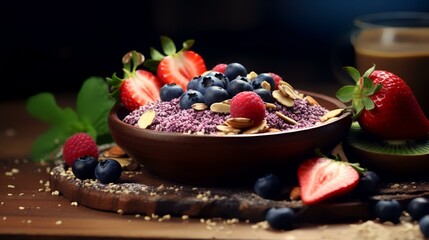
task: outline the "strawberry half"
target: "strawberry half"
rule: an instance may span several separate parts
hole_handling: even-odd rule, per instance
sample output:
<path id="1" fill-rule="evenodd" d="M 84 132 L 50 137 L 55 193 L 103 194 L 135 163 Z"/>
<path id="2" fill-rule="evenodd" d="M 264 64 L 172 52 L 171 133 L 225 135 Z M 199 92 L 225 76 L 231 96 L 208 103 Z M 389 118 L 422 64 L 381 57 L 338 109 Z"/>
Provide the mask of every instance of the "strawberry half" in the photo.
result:
<path id="1" fill-rule="evenodd" d="M 337 96 L 341 101 L 346 102 L 352 101 L 352 106 L 355 112 L 354 118 L 358 121 L 362 129 L 381 139 L 388 140 L 397 140 L 418 139 L 427 138 L 429 134 L 429 122 L 419 105 L 412 91 L 406 83 L 398 76 L 390 72 L 379 70 L 375 70 L 375 65 L 361 76 L 355 68 L 347 67 L 345 69 L 355 81 L 356 85 L 345 86 L 338 90 Z"/>
<path id="2" fill-rule="evenodd" d="M 124 78 L 122 79 L 117 76 L 115 72 L 111 78 L 107 78 L 107 81 L 112 88 L 111 94 L 123 103 L 123 104 L 128 110 L 132 111 L 143 105 L 160 99 L 160 90 L 162 83 L 157 78 L 157 77 L 150 72 L 143 70 L 137 70 L 137 67 L 144 62 L 144 55 L 135 51 L 127 53 L 123 58 L 124 70 Z"/>
<path id="3" fill-rule="evenodd" d="M 350 163 L 335 160 L 324 157 L 315 157 L 301 163 L 298 169 L 298 179 L 301 191 L 301 198 L 304 204 L 314 204 L 327 199 L 345 194 L 353 190 L 357 185 L 359 181 L 359 173 Z"/>
<path id="4" fill-rule="evenodd" d="M 203 58 L 196 52 L 189 50 L 194 45 L 194 40 L 188 40 L 183 43 L 183 48 L 178 52 L 176 52 L 176 47 L 173 41 L 169 38 L 165 36 L 161 36 L 161 42 L 164 54 L 162 54 L 154 48 L 150 49 L 152 59 L 145 62 L 145 66 L 149 67 L 152 71 L 156 71 L 157 76 L 164 84 L 175 83 L 179 85 L 184 89 L 187 89 L 188 82 L 197 76 L 199 76 L 204 73 L 207 69 Z"/>

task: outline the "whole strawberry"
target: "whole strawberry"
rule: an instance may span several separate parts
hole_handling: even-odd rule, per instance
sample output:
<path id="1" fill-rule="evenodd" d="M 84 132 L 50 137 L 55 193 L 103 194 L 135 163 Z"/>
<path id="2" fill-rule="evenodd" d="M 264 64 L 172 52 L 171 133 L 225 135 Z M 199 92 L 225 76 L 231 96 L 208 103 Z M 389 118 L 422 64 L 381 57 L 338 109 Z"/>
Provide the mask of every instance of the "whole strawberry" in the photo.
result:
<path id="1" fill-rule="evenodd" d="M 351 192 L 359 183 L 359 172 L 356 170 L 357 166 L 353 166 L 350 163 L 332 159 L 325 157 L 316 157 L 307 160 L 300 164 L 298 171 L 298 179 L 301 191 L 301 198 L 304 204 L 314 204 L 330 198 L 338 196 Z"/>
<path id="2" fill-rule="evenodd" d="M 124 78 L 120 78 L 115 74 L 113 74 L 112 78 L 107 78 L 107 82 L 111 85 L 112 91 L 112 95 L 122 102 L 125 107 L 126 108 L 131 111 L 136 109 L 141 106 L 160 99 L 160 89 L 162 84 L 155 75 L 148 71 L 137 69 L 140 64 L 144 62 L 144 55 L 135 51 L 133 51 L 126 54 L 122 59 L 124 66 Z"/>
<path id="3" fill-rule="evenodd" d="M 149 67 L 152 71 L 156 71 L 157 76 L 164 84 L 175 83 L 179 85 L 184 89 L 187 89 L 188 82 L 194 78 L 203 74 L 207 69 L 203 58 L 196 52 L 189 50 L 194 45 L 194 40 L 188 40 L 183 43 L 183 48 L 176 53 L 176 47 L 173 41 L 169 38 L 165 36 L 161 36 L 161 43 L 164 54 L 161 53 L 153 48 L 150 49 L 151 59 L 145 62 L 145 66 Z"/>
<path id="4" fill-rule="evenodd" d="M 429 133 L 429 123 L 411 90 L 404 80 L 390 72 L 380 70 L 376 70 L 374 65 L 361 77 L 358 71 L 350 66 L 345 68 L 356 82 L 356 86 L 344 86 L 337 92 L 337 96 L 341 101 L 346 102 L 352 101 L 352 105 L 355 112 L 354 116 L 364 130 L 381 139 L 392 140 L 399 140 L 427 138 Z"/>
<path id="5" fill-rule="evenodd" d="M 75 161 L 77 159 L 81 157 L 88 156 L 95 157 L 93 158 L 98 159 L 99 154 L 98 147 L 96 143 L 91 136 L 86 133 L 76 133 L 67 139 L 63 146 L 63 155 L 62 157 L 66 164 L 71 167 Z"/>

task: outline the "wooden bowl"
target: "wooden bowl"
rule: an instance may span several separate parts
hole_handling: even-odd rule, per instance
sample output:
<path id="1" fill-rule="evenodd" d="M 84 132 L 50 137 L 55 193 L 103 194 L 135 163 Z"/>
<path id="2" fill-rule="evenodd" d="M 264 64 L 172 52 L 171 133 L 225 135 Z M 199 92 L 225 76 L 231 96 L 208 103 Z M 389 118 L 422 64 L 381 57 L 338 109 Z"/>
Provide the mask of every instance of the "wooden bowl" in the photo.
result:
<path id="1" fill-rule="evenodd" d="M 220 136 L 173 133 L 156 131 L 135 127 L 121 121 L 129 113 L 122 105 L 117 105 L 111 109 L 108 119 L 109 127 L 114 141 L 127 152 L 130 156 L 138 161 L 147 169 L 156 176 L 181 183 L 203 186 L 222 185 L 233 185 L 263 176 L 268 173 L 275 173 L 295 178 L 297 165 L 304 159 L 312 155 L 316 148 L 330 148 L 335 146 L 341 141 L 348 131 L 352 122 L 350 113 L 345 112 L 336 120 L 329 123 L 302 129 L 283 132 L 240 135 L 230 135 Z M 315 98 L 323 106 L 330 110 L 345 107 L 343 103 L 334 98 L 317 93 L 300 91 Z"/>

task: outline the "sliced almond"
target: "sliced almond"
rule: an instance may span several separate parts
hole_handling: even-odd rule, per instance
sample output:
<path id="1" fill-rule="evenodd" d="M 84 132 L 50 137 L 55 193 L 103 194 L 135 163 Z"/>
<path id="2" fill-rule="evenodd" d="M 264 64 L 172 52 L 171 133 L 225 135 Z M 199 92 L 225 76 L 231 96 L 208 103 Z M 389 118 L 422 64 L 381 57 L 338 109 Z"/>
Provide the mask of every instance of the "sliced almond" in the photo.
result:
<path id="1" fill-rule="evenodd" d="M 222 113 L 229 113 L 230 111 L 230 106 L 231 105 L 227 104 L 221 102 L 219 103 L 214 103 L 210 106 L 210 110 L 213 112 Z"/>
<path id="2" fill-rule="evenodd" d="M 282 93 L 278 90 L 276 90 L 272 92 L 272 96 L 281 104 L 284 106 L 289 107 L 293 107 L 294 105 L 294 100 L 291 98 L 285 96 L 281 94 Z"/>
<path id="3" fill-rule="evenodd" d="M 267 81 L 263 81 L 261 84 L 261 87 L 267 90 L 267 91 L 271 91 L 271 86 Z"/>
<path id="4" fill-rule="evenodd" d="M 296 125 L 299 123 L 297 122 L 293 119 L 289 117 L 278 111 L 277 111 L 274 113 L 284 121 L 287 123 L 294 125 Z"/>
<path id="5" fill-rule="evenodd" d="M 272 109 L 276 109 L 277 107 L 275 104 L 271 103 L 269 103 L 265 102 L 265 106 L 267 109 L 271 108 Z"/>
<path id="6" fill-rule="evenodd" d="M 226 120 L 225 119 L 225 124 L 230 127 L 238 129 L 243 129 L 248 128 L 253 126 L 254 124 L 253 120 L 252 120 L 248 118 L 230 118 Z"/>
<path id="7" fill-rule="evenodd" d="M 268 131 L 269 127 L 266 120 L 263 120 L 262 122 L 257 125 L 248 129 L 244 131 L 243 130 L 243 134 L 252 134 L 263 133 Z"/>
<path id="8" fill-rule="evenodd" d="M 276 132 L 280 132 L 282 131 L 276 128 L 269 128 L 268 131 L 269 132 L 273 133 Z"/>
<path id="9" fill-rule="evenodd" d="M 304 97 L 304 101 L 305 100 L 312 106 L 319 106 L 320 104 L 312 97 L 308 95 Z"/>
<path id="10" fill-rule="evenodd" d="M 339 116 L 344 110 L 345 109 L 336 109 L 332 110 L 328 112 L 320 118 L 321 122 L 324 122 L 331 118 Z"/>
<path id="11" fill-rule="evenodd" d="M 137 123 L 140 128 L 144 128 L 145 129 L 150 126 L 153 122 L 156 116 L 156 112 L 152 109 L 148 109 L 141 115 Z"/>
<path id="12" fill-rule="evenodd" d="M 240 133 L 241 130 L 239 129 L 234 128 L 229 126 L 223 125 L 217 125 L 216 128 L 223 133 L 228 134 L 228 133 L 232 133 L 236 134 Z"/>
<path id="13" fill-rule="evenodd" d="M 109 157 L 123 157 L 127 155 L 128 154 L 124 152 L 124 150 L 117 145 L 115 145 L 113 146 L 107 150 L 103 152 L 103 156 L 108 158 Z"/>
<path id="14" fill-rule="evenodd" d="M 222 103 L 230 105 L 231 101 L 231 99 L 227 99 L 227 100 L 222 101 Z"/>
<path id="15" fill-rule="evenodd" d="M 208 109 L 208 106 L 204 103 L 194 103 L 193 105 L 192 103 L 192 108 L 197 111 L 200 111 Z"/>
<path id="16" fill-rule="evenodd" d="M 252 71 L 246 75 L 246 78 L 250 80 L 251 80 L 255 79 L 258 75 L 256 72 Z"/>

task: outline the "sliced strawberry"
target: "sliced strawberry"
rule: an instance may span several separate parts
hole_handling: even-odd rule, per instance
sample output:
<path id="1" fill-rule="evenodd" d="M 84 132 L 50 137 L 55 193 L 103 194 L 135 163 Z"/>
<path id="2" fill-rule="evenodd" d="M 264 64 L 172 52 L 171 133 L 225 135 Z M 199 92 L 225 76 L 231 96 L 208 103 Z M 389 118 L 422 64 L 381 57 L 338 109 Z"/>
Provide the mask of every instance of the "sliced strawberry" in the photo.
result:
<path id="1" fill-rule="evenodd" d="M 175 83 L 179 85 L 184 89 L 186 89 L 188 82 L 195 77 L 200 75 L 206 71 L 206 67 L 203 58 L 198 54 L 192 51 L 188 50 L 179 53 L 168 56 L 162 59 L 158 66 L 157 73 L 158 78 L 165 83 Z"/>
<path id="2" fill-rule="evenodd" d="M 183 89 L 187 89 L 188 82 L 197 76 L 199 76 L 207 70 L 204 60 L 199 54 L 193 51 L 189 50 L 194 45 L 194 40 L 188 40 L 183 43 L 183 48 L 178 52 L 176 52 L 176 47 L 173 41 L 169 38 L 165 36 L 161 36 L 161 43 L 164 54 L 161 53 L 153 48 L 150 49 L 151 59 L 143 63 L 158 75 L 157 76 L 164 84 L 173 83 L 180 85 Z"/>
<path id="3" fill-rule="evenodd" d="M 137 68 L 144 60 L 144 55 L 135 51 L 126 54 L 123 59 L 124 67 L 124 78 L 120 78 L 115 74 L 113 74 L 112 78 L 107 78 L 107 82 L 111 85 L 112 91 L 112 95 L 122 102 L 125 107 L 129 110 L 132 111 L 141 106 L 159 99 L 159 95 L 162 84 L 157 77 L 150 72 L 143 70 L 137 70 Z"/>
<path id="4" fill-rule="evenodd" d="M 324 157 L 316 157 L 305 161 L 298 167 L 298 178 L 301 191 L 301 199 L 306 204 L 314 204 L 327 199 L 345 194 L 353 190 L 357 185 L 359 181 L 359 174 L 355 168 L 348 163 L 335 160 Z"/>

